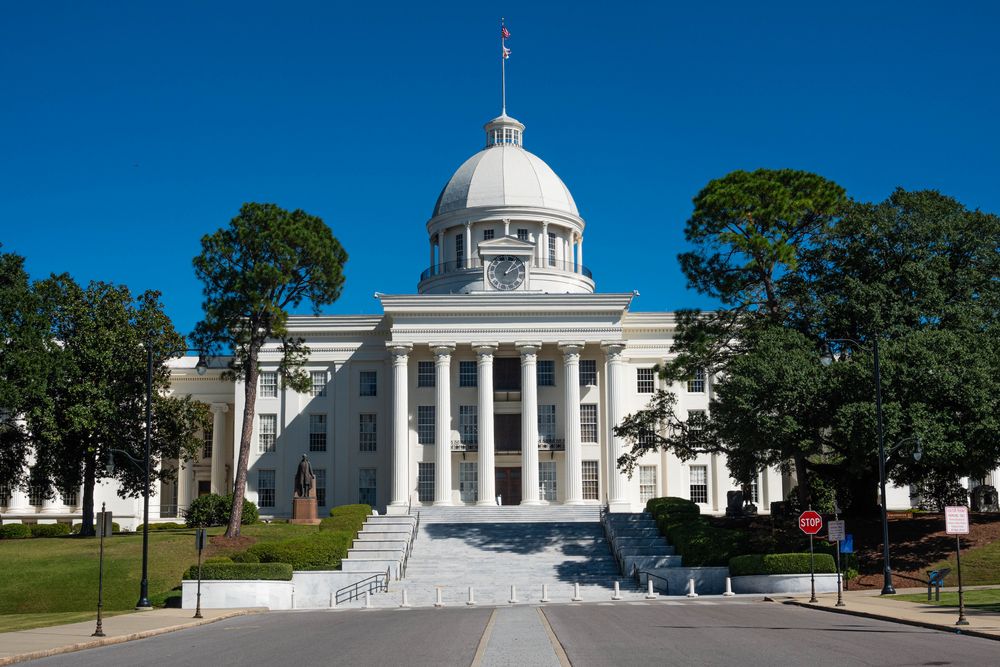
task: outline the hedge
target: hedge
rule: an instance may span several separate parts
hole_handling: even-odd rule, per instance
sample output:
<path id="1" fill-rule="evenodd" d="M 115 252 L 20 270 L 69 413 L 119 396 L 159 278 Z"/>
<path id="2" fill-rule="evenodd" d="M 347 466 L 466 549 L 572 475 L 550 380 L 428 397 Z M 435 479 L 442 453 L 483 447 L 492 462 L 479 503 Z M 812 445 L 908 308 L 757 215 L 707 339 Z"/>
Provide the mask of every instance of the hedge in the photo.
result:
<path id="1" fill-rule="evenodd" d="M 31 527 L 25 524 L 8 524 L 0 526 L 0 539 L 23 539 L 31 537 Z"/>
<path id="2" fill-rule="evenodd" d="M 352 538 L 362 529 L 366 519 L 371 513 L 371 507 L 364 504 L 358 505 L 348 505 L 332 508 L 329 517 L 322 520 L 319 527 L 319 531 L 342 531 L 350 534 Z"/>
<path id="3" fill-rule="evenodd" d="M 187 527 L 186 523 L 174 522 L 161 522 L 157 523 L 149 524 L 149 530 L 150 532 L 166 530 L 173 530 L 186 529 Z M 138 532 L 142 532 L 143 528 L 143 524 L 139 524 L 134 531 Z"/>
<path id="4" fill-rule="evenodd" d="M 70 534 L 70 526 L 67 524 L 57 524 L 35 524 L 30 526 L 30 532 L 32 537 L 58 537 L 65 536 Z"/>
<path id="5" fill-rule="evenodd" d="M 282 541 L 256 544 L 246 551 L 257 556 L 262 564 L 269 563 L 288 563 L 296 570 L 327 570 L 338 569 L 354 539 L 353 535 L 343 531 L 319 532 L 309 537 Z"/>
<path id="6" fill-rule="evenodd" d="M 275 580 L 288 581 L 292 579 L 293 569 L 292 565 L 285 563 L 274 562 L 272 563 L 206 563 L 202 565 L 201 578 L 205 580 Z M 183 578 L 187 580 L 198 579 L 198 565 L 192 565 L 185 573 Z"/>
<path id="7" fill-rule="evenodd" d="M 778 554 L 756 554 L 737 556 L 730 559 L 729 566 L 731 576 L 764 575 L 797 574 L 810 574 L 810 553 L 780 553 Z M 816 553 L 815 558 L 815 573 L 836 573 L 834 558 L 830 554 Z"/>
<path id="8" fill-rule="evenodd" d="M 72 534 L 80 534 L 82 527 L 83 523 L 77 523 L 72 526 L 71 530 Z M 121 528 L 119 522 L 112 522 L 112 533 L 121 533 Z M 96 535 L 96 523 L 94 526 L 94 532 Z"/>
<path id="9" fill-rule="evenodd" d="M 260 559 L 257 555 L 248 551 L 238 553 L 234 554 L 230 557 L 233 563 L 259 563 Z"/>
<path id="10" fill-rule="evenodd" d="M 649 499 L 646 507 L 654 517 L 660 531 L 683 558 L 684 565 L 688 567 L 707 566 L 725 566 L 731 557 L 738 555 L 745 550 L 745 536 L 740 532 L 711 525 L 706 518 L 700 516 L 700 509 L 697 504 L 687 499 L 671 497 Z"/>

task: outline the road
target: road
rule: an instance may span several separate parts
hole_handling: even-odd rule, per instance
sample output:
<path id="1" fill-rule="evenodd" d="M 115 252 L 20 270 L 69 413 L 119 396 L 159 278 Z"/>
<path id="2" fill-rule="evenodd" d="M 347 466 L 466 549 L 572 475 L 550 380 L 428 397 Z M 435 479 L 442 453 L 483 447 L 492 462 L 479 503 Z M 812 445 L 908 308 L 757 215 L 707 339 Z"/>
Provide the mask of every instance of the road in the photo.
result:
<path id="1" fill-rule="evenodd" d="M 574 667 L 622 665 L 832 665 L 996 665 L 1000 644 L 995 641 L 850 616 L 749 600 L 694 601 L 545 606 L 543 617 L 526 609 L 493 608 L 389 610 L 334 612 L 280 612 L 236 618 L 148 639 L 39 660 L 30 664 L 80 667 L 118 665 L 299 665 L 346 664 L 428 666 L 472 665 L 485 630 L 490 627 L 479 656 L 483 665 L 559 665 L 557 655 L 563 651 Z M 559 646 L 546 645 L 545 619 L 559 641 Z M 535 616 L 540 629 L 529 626 Z M 505 614 L 516 623 L 505 622 Z"/>

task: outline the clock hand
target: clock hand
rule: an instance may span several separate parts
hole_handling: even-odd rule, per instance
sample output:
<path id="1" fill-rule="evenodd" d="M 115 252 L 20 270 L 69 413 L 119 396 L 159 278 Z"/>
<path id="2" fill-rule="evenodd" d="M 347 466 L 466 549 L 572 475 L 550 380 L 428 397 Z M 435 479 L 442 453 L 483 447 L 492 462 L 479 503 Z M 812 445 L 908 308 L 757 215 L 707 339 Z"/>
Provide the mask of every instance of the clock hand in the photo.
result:
<path id="1" fill-rule="evenodd" d="M 516 264 L 517 263 L 511 262 L 509 267 L 506 272 L 505 270 L 504 277 L 508 274 L 515 268 Z"/>

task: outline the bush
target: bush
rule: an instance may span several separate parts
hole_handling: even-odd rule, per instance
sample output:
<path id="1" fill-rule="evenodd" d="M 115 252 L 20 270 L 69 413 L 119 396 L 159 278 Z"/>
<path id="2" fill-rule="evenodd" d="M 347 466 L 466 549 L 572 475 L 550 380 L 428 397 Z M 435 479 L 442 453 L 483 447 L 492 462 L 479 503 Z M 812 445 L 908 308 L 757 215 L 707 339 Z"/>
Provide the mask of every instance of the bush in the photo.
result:
<path id="1" fill-rule="evenodd" d="M 204 564 L 210 564 L 231 563 L 235 562 L 231 558 L 223 556 L 216 556 L 204 560 Z"/>
<path id="2" fill-rule="evenodd" d="M 742 533 L 734 530 L 712 526 L 706 518 L 700 516 L 700 509 L 697 504 L 687 499 L 672 497 L 654 498 L 647 502 L 647 509 L 654 517 L 660 531 L 683 558 L 684 565 L 688 567 L 726 565 L 731 557 L 738 555 L 745 550 L 745 539 Z"/>
<path id="3" fill-rule="evenodd" d="M 248 551 L 244 551 L 233 555 L 231 557 L 232 562 L 239 563 L 259 563 L 260 559 L 257 555 Z"/>
<path id="4" fill-rule="evenodd" d="M 160 522 L 158 523 L 149 524 L 149 531 L 151 532 L 167 530 L 172 530 L 187 529 L 187 524 L 176 522 Z M 139 524 L 134 531 L 138 532 L 142 532 L 144 524 Z"/>
<path id="5" fill-rule="evenodd" d="M 0 526 L 0 539 L 23 539 L 32 537 L 30 526 L 23 524 L 8 524 Z"/>
<path id="6" fill-rule="evenodd" d="M 261 563 L 290 563 L 294 570 L 325 570 L 338 569 L 353 540 L 353 535 L 340 531 L 334 532 L 318 532 L 313 536 L 276 542 L 261 543 L 251 547 L 248 552 L 257 556 Z"/>
<path id="7" fill-rule="evenodd" d="M 233 500 L 233 493 L 222 496 L 216 494 L 207 494 L 194 499 L 184 513 L 186 527 L 204 527 L 225 525 L 229 522 Z M 258 508 L 255 504 L 244 498 L 241 525 L 255 524 L 259 518 Z"/>
<path id="8" fill-rule="evenodd" d="M 290 564 L 274 562 L 275 563 L 221 563 L 203 564 L 201 573 L 202 579 L 211 580 L 277 580 L 288 581 L 292 579 L 293 568 Z M 183 579 L 189 580 L 198 578 L 198 565 L 192 565 L 184 574 Z"/>
<path id="9" fill-rule="evenodd" d="M 70 526 L 66 524 L 36 524 L 30 526 L 31 537 L 58 537 L 65 536 L 70 534 Z"/>
<path id="10" fill-rule="evenodd" d="M 358 515 L 365 517 L 371 514 L 372 510 L 371 506 L 366 504 L 352 504 L 348 505 L 342 505 L 330 509 L 329 514 L 331 517 L 345 515 Z"/>
<path id="11" fill-rule="evenodd" d="M 330 509 L 330 517 L 321 520 L 319 528 L 320 531 L 338 531 L 349 533 L 353 539 L 361 529 L 366 519 L 372 512 L 369 505 L 346 505 Z"/>
<path id="12" fill-rule="evenodd" d="M 799 574 L 810 574 L 810 553 L 780 553 L 778 554 L 756 554 L 737 556 L 730 559 L 729 563 L 730 575 L 735 576 L 760 575 Z M 830 554 L 816 553 L 815 558 L 815 573 L 836 573 L 834 558 Z"/>
<path id="13" fill-rule="evenodd" d="M 73 525 L 71 529 L 71 533 L 75 535 L 80 533 L 82 529 L 82 523 L 78 523 Z M 112 529 L 113 533 L 121 533 L 121 528 L 118 522 L 112 522 Z M 96 524 L 94 524 L 94 532 L 96 535 Z"/>

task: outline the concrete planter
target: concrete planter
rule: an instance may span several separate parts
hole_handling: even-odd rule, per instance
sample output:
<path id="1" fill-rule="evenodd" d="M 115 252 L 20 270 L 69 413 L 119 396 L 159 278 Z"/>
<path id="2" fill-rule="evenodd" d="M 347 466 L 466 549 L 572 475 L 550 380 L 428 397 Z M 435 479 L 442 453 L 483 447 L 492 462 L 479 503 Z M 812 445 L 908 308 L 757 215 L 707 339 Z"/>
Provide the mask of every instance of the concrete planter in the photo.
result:
<path id="1" fill-rule="evenodd" d="M 736 576 L 731 578 L 733 592 L 739 594 L 752 594 L 756 593 L 765 594 L 796 594 L 809 593 L 811 589 L 810 580 L 810 574 L 756 575 Z M 837 592 L 837 574 L 815 574 L 816 593 Z"/>
<path id="2" fill-rule="evenodd" d="M 201 585 L 202 607 L 208 609 L 254 607 L 264 607 L 271 610 L 304 609 L 320 609 L 333 607 L 333 597 L 337 590 L 377 574 L 385 574 L 380 572 L 306 571 L 294 571 L 292 581 L 253 580 L 203 580 Z M 184 580 L 182 584 L 182 609 L 194 609 L 196 605 L 197 580 Z"/>

